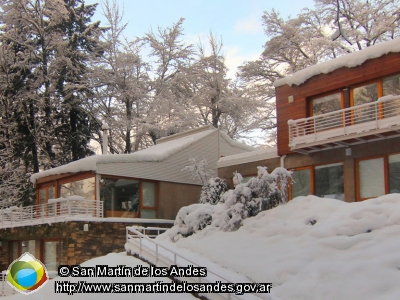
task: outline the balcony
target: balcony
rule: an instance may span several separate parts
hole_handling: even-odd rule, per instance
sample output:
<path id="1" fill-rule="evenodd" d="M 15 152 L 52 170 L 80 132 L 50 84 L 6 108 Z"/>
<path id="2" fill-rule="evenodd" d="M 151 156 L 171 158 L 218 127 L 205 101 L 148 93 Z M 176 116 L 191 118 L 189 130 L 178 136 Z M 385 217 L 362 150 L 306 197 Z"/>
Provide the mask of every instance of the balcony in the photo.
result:
<path id="1" fill-rule="evenodd" d="M 374 102 L 364 104 L 311 117 L 288 121 L 289 129 L 289 146 L 292 151 L 308 154 L 314 152 L 341 147 L 347 147 L 358 144 L 400 136 L 400 96 L 385 96 Z"/>
<path id="2" fill-rule="evenodd" d="M 56 201 L 51 203 L 22 207 L 9 207 L 11 208 L 0 209 L 0 228 L 8 228 L 33 225 L 38 224 L 43 224 L 57 222 L 63 222 L 71 219 L 80 219 L 87 220 L 90 218 L 103 218 L 103 201 L 89 200 L 83 200 L 63 199 L 63 201 Z"/>

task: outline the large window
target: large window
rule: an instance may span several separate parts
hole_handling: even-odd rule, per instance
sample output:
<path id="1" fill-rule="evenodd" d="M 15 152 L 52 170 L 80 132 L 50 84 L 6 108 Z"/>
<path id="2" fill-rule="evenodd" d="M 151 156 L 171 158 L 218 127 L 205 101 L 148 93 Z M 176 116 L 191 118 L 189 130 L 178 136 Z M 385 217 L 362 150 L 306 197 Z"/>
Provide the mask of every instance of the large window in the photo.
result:
<path id="1" fill-rule="evenodd" d="M 52 271 L 56 271 L 61 262 L 61 246 L 62 242 L 59 240 L 20 240 L 16 241 L 12 241 L 9 243 L 10 247 L 10 252 L 9 263 L 11 263 L 22 255 L 26 252 L 28 252 L 38 259 L 40 259 L 46 266 L 47 270 Z"/>
<path id="2" fill-rule="evenodd" d="M 40 257 L 40 253 L 36 253 L 36 244 L 37 246 L 36 240 L 22 240 L 18 241 L 14 241 L 10 242 L 10 263 L 17 259 L 23 254 L 26 252 L 28 252 L 34 256 L 38 258 Z"/>
<path id="3" fill-rule="evenodd" d="M 156 218 L 156 209 L 157 205 L 156 192 L 156 184 L 153 182 L 141 180 L 118 178 L 111 178 L 103 176 L 100 182 L 100 199 L 104 201 L 105 215 L 107 217 L 120 217 L 135 218 L 139 217 L 144 218 Z"/>
<path id="4" fill-rule="evenodd" d="M 292 175 L 292 189 L 291 187 L 292 194 L 292 198 L 294 198 L 300 196 L 306 196 L 312 194 L 311 184 L 312 180 L 311 171 L 313 170 L 310 168 L 305 168 L 307 169 L 300 170 L 296 170 Z"/>
<path id="5" fill-rule="evenodd" d="M 81 196 L 87 200 L 94 200 L 95 198 L 95 179 L 94 177 L 90 177 L 85 179 L 64 183 L 60 185 L 60 196 L 64 198 L 65 198 L 76 195 Z"/>
<path id="6" fill-rule="evenodd" d="M 365 85 L 353 89 L 353 105 L 355 106 L 376 101 L 378 98 L 378 83 L 373 83 Z"/>
<path id="7" fill-rule="evenodd" d="M 384 157 L 372 159 L 365 160 L 359 161 L 359 177 L 360 197 L 364 199 L 374 197 L 380 196 L 385 194 L 384 165 Z"/>
<path id="8" fill-rule="evenodd" d="M 315 195 L 320 197 L 324 197 L 342 200 L 344 200 L 343 170 L 343 163 L 334 164 L 319 166 L 315 166 Z"/>
<path id="9" fill-rule="evenodd" d="M 331 198 L 340 200 L 344 200 L 343 166 L 343 163 L 334 163 L 336 164 L 323 165 L 312 167 L 308 167 L 295 170 L 292 175 L 291 198 L 294 198 L 298 196 L 306 196 L 312 194 L 321 197 Z"/>
<path id="10" fill-rule="evenodd" d="M 55 190 L 54 186 L 49 186 L 47 187 L 41 187 L 39 190 L 39 204 L 43 204 L 47 203 L 49 199 L 54 199 L 55 195 Z"/>
<path id="11" fill-rule="evenodd" d="M 312 115 L 314 116 L 327 113 L 341 109 L 341 93 L 336 93 L 334 94 L 329 95 L 322 97 L 312 99 Z"/>
<path id="12" fill-rule="evenodd" d="M 358 181 L 357 196 L 358 200 L 362 200 L 380 196 L 391 193 L 400 193 L 400 154 L 392 154 L 383 156 L 358 160 Z"/>
<path id="13" fill-rule="evenodd" d="M 391 77 L 383 79 L 382 83 L 383 85 L 383 96 L 392 95 L 400 95 L 400 75 L 396 75 Z"/>
<path id="14" fill-rule="evenodd" d="M 46 241 L 43 241 L 43 262 L 48 270 L 51 271 L 55 271 L 57 270 L 59 265 L 60 265 L 61 253 L 61 241 L 57 240 L 49 241 L 44 240 Z"/>

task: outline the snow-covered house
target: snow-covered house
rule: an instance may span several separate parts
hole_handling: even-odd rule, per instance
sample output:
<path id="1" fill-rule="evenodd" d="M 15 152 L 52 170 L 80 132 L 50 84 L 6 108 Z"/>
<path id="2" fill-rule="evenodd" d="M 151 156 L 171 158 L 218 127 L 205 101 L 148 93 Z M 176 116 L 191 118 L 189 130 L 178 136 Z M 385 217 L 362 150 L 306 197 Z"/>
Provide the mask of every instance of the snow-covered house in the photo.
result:
<path id="1" fill-rule="evenodd" d="M 125 242 L 125 226 L 134 224 L 143 225 L 171 226 L 178 210 L 183 206 L 198 202 L 201 186 L 187 171 L 181 170 L 189 164 L 189 158 L 207 159 L 209 169 L 217 170 L 217 162 L 220 157 L 249 152 L 256 149 L 233 140 L 223 132 L 210 126 L 206 126 L 160 139 L 155 146 L 130 154 L 106 155 L 96 155 L 32 175 L 31 180 L 37 191 L 37 205 L 23 208 L 10 208 L 6 210 L 0 210 L 0 271 L 27 250 L 45 263 L 49 269 L 54 270 L 60 264 L 78 264 L 90 258 L 116 251 L 121 251 Z"/>
<path id="2" fill-rule="evenodd" d="M 218 176 L 226 180 L 230 188 L 234 188 L 233 179 L 233 174 L 238 171 L 243 177 L 242 183 L 246 183 L 249 179 L 257 175 L 257 166 L 263 166 L 267 167 L 270 172 L 276 168 L 280 166 L 281 161 L 277 153 L 277 147 L 272 148 L 259 149 L 254 151 L 232 155 L 225 157 L 221 157 L 217 163 L 218 171 Z"/>
<path id="3" fill-rule="evenodd" d="M 104 217 L 128 217 L 153 219 L 157 218 L 168 219 L 174 219 L 180 207 L 197 202 L 201 187 L 199 182 L 191 176 L 191 174 L 182 170 L 189 162 L 189 158 L 206 159 L 210 168 L 216 170 L 219 157 L 251 151 L 253 148 L 233 140 L 224 133 L 210 126 L 200 128 L 167 137 L 158 140 L 156 145 L 131 154 L 105 155 L 97 155 L 89 157 L 55 168 L 32 175 L 31 179 L 37 190 L 37 204 L 45 203 L 50 199 L 62 197 L 67 198 L 74 195 L 81 196 L 87 200 L 101 200 L 104 204 Z"/>
<path id="4" fill-rule="evenodd" d="M 278 80 L 274 83 L 276 90 L 278 154 L 282 159 L 286 168 L 294 169 L 292 191 L 292 197 L 311 194 L 353 202 L 386 194 L 400 192 L 400 39 L 394 39 L 302 70 L 289 77 Z"/>

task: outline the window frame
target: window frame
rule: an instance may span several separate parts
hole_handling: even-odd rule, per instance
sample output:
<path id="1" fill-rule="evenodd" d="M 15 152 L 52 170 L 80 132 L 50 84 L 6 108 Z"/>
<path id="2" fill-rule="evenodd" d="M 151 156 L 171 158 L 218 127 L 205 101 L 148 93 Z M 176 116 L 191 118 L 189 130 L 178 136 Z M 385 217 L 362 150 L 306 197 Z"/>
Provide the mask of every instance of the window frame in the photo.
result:
<path id="1" fill-rule="evenodd" d="M 320 94 L 316 95 L 309 98 L 309 101 L 307 101 L 309 108 L 308 106 L 308 111 L 309 117 L 310 117 L 314 116 L 313 105 L 313 101 L 324 97 L 336 94 L 340 94 L 340 109 L 343 109 L 344 107 L 344 95 L 343 90 L 336 90 L 334 91 L 327 92 Z"/>
<path id="2" fill-rule="evenodd" d="M 381 78 L 373 80 L 368 81 L 354 85 L 350 87 L 350 107 L 354 107 L 354 89 L 361 88 L 359 87 L 366 86 L 372 84 L 377 83 L 377 98 L 375 101 L 367 102 L 369 103 L 377 101 L 381 96 L 382 98 L 383 90 L 383 79 L 387 78 L 385 77 L 383 78 Z"/>
<path id="3" fill-rule="evenodd" d="M 344 161 L 332 161 L 334 162 L 316 164 L 312 165 L 295 168 L 290 169 L 294 172 L 300 170 L 310 169 L 310 195 L 315 195 L 315 167 L 332 165 L 337 164 L 342 164 L 343 170 L 344 168 Z M 289 194 L 288 201 L 293 200 L 292 195 L 293 197 L 292 190 L 292 183 L 290 179 L 289 186 Z M 344 179 L 343 181 L 343 188 L 344 202 L 346 201 L 345 198 L 345 192 L 346 183 Z M 337 199 L 337 200 L 342 201 L 342 200 Z"/>
<path id="4" fill-rule="evenodd" d="M 44 265 L 45 263 L 44 259 L 45 243 L 48 242 L 58 242 L 60 243 L 59 252 L 57 255 L 58 257 L 57 263 L 59 267 L 62 263 L 63 238 L 45 238 L 40 240 L 40 260 Z"/>
<path id="5" fill-rule="evenodd" d="M 356 159 L 355 161 L 356 193 L 356 201 L 363 201 L 369 199 L 371 199 L 371 197 L 366 198 L 362 198 L 361 196 L 360 183 L 360 170 L 359 163 L 360 161 L 369 160 L 380 158 L 383 158 L 384 162 L 384 186 L 385 192 L 384 196 L 390 193 L 389 178 L 389 156 L 394 155 L 399 155 L 400 153 L 400 152 L 395 152 L 393 153 L 370 156 Z"/>
<path id="6" fill-rule="evenodd" d="M 100 180 L 109 178 L 112 179 L 119 179 L 134 180 L 139 182 L 139 211 L 138 218 L 141 218 L 142 210 L 143 209 L 150 210 L 154 210 L 155 212 L 155 218 L 159 217 L 158 216 L 159 202 L 159 189 L 158 182 L 159 181 L 146 179 L 129 177 L 123 176 L 119 176 L 103 174 L 99 174 L 100 176 Z M 155 191 L 155 206 L 143 206 L 143 187 L 142 182 L 147 182 L 154 183 Z"/>

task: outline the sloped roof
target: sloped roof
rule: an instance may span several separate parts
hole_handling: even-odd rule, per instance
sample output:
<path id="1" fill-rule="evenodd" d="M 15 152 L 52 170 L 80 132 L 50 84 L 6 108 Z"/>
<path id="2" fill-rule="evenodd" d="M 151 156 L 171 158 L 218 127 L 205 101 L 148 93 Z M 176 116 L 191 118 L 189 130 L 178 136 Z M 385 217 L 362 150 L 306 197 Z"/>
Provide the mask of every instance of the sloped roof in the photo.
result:
<path id="1" fill-rule="evenodd" d="M 299 71 L 290 76 L 274 81 L 274 87 L 282 86 L 286 84 L 290 86 L 295 85 L 301 85 L 307 80 L 319 74 L 327 74 L 342 67 L 347 67 L 349 68 L 359 66 L 369 59 L 377 58 L 389 53 L 396 53 L 400 52 L 400 37 L 392 40 L 374 45 L 359 51 L 354 52 L 337 58 L 314 65 Z"/>
<path id="2" fill-rule="evenodd" d="M 150 147 L 130 154 L 118 154 L 96 155 L 91 156 L 54 168 L 31 175 L 31 182 L 34 183 L 40 178 L 55 175 L 70 173 L 74 173 L 86 171 L 97 171 L 99 164 L 125 163 L 146 162 L 160 162 L 185 149 L 204 138 L 214 133 L 219 130 L 211 126 L 206 126 L 184 132 L 158 140 L 156 145 Z M 233 146 L 248 151 L 252 151 L 256 149 L 249 146 L 232 140 L 229 136 L 224 133 L 220 132 L 223 139 Z"/>
<path id="3" fill-rule="evenodd" d="M 184 136 L 180 138 L 158 144 L 142 150 L 129 154 L 118 154 L 96 155 L 91 156 L 54 168 L 31 175 L 31 182 L 35 183 L 37 179 L 52 175 L 55 175 L 67 173 L 75 173 L 85 171 L 97 171 L 97 164 L 118 163 L 149 162 L 155 162 L 162 161 L 195 143 L 205 137 L 212 134 L 216 129 L 208 129 L 189 135 Z"/>
<path id="4" fill-rule="evenodd" d="M 218 168 L 246 163 L 264 160 L 272 158 L 279 158 L 276 147 L 272 147 L 274 148 L 269 148 L 261 149 L 245 153 L 237 154 L 224 157 L 223 157 L 219 159 L 217 164 Z"/>

